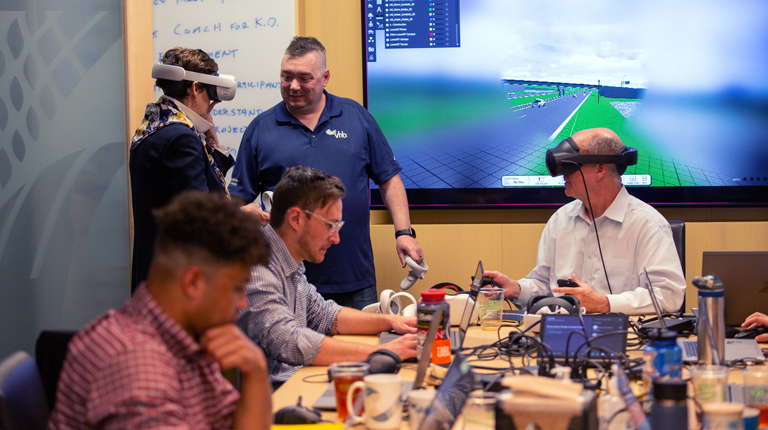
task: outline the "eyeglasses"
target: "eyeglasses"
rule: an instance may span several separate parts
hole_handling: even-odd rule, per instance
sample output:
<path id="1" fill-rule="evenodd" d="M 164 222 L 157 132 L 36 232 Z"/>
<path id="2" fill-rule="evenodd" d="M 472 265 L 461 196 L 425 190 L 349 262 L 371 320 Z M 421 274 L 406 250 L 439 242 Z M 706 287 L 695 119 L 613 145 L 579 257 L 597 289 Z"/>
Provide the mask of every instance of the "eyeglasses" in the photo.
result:
<path id="1" fill-rule="evenodd" d="M 323 221 L 329 228 L 329 236 L 330 236 L 337 232 L 342 228 L 346 221 L 341 221 L 333 222 L 308 210 L 304 210 L 305 213 L 311 216 L 314 216 Z"/>

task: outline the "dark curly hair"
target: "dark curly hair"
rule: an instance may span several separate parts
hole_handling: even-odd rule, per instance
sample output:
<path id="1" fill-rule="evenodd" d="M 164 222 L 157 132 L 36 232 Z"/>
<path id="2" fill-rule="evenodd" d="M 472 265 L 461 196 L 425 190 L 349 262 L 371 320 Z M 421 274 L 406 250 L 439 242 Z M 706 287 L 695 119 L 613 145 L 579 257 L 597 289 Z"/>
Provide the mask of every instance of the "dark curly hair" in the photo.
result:
<path id="1" fill-rule="evenodd" d="M 341 180 L 320 170 L 304 166 L 294 166 L 285 171 L 282 178 L 274 189 L 273 203 L 270 215 L 270 224 L 275 228 L 282 227 L 287 211 L 292 207 L 298 207 L 302 209 L 311 211 L 325 206 L 333 200 L 342 199 L 345 195 L 346 190 Z"/>
<path id="2" fill-rule="evenodd" d="M 270 247 L 261 230 L 261 226 L 250 216 L 244 213 L 222 193 L 211 193 L 195 190 L 184 192 L 175 197 L 168 206 L 152 211 L 158 223 L 158 234 L 155 246 L 155 255 L 160 255 L 165 252 L 179 252 L 192 256 L 203 252 L 205 258 L 222 265 L 238 263 L 248 266 L 259 264 L 267 265 L 270 254 Z"/>

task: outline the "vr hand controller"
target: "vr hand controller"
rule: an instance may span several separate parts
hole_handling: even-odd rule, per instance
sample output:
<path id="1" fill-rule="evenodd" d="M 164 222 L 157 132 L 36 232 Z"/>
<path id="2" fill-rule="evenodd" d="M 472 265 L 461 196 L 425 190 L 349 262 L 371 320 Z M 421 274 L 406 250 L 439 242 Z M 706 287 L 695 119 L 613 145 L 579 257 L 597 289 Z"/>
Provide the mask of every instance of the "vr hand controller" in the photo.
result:
<path id="1" fill-rule="evenodd" d="M 410 256 L 406 256 L 405 259 L 406 263 L 411 269 L 407 276 L 400 284 L 401 290 L 407 290 L 413 286 L 418 279 L 424 279 L 425 275 L 428 270 L 428 266 L 424 260 L 420 263 L 416 263 Z"/>

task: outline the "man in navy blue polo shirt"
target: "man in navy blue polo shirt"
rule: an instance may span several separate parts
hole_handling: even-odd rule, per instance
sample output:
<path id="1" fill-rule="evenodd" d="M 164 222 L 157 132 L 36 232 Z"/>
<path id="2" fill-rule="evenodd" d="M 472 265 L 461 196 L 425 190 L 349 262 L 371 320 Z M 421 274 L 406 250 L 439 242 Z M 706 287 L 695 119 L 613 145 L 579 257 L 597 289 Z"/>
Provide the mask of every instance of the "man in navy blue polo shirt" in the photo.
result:
<path id="1" fill-rule="evenodd" d="M 344 306 L 360 309 L 366 305 L 377 301 L 376 283 L 369 224 L 369 177 L 378 185 L 394 222 L 397 252 L 404 268 L 406 254 L 419 263 L 424 258 L 411 226 L 406 194 L 399 172 L 401 168 L 376 121 L 365 108 L 353 100 L 334 96 L 325 91 L 330 75 L 326 65 L 325 48 L 316 38 L 296 37 L 290 44 L 281 63 L 281 93 L 283 101 L 256 117 L 247 128 L 242 139 L 229 189 L 231 196 L 250 203 L 262 192 L 272 190 L 281 178 L 285 169 L 297 165 L 310 166 L 340 178 L 348 189 L 344 201 L 346 228 L 340 232 L 340 244 L 329 249 L 323 263 L 306 265 L 306 277 L 326 299 L 331 299 Z M 266 225 L 270 215 L 252 206 L 248 208 Z"/>

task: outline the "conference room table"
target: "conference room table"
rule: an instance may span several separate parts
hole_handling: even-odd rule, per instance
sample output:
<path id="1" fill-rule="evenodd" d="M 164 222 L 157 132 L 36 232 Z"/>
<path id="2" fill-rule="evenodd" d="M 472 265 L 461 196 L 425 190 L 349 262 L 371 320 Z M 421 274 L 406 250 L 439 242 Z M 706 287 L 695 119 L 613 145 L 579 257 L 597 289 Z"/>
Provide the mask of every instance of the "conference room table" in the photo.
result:
<path id="1" fill-rule="evenodd" d="M 284 407 L 296 405 L 299 398 L 301 396 L 302 405 L 311 407 L 326 389 L 330 382 L 327 377 L 328 371 L 328 366 L 304 366 L 277 390 L 272 395 L 273 413 Z M 511 327 L 502 327 L 500 331 L 482 331 L 479 326 L 470 326 L 463 347 L 470 348 L 490 344 L 507 335 L 510 331 L 515 329 Z M 374 345 L 378 344 L 378 335 L 336 335 L 336 339 L 369 344 Z M 403 380 L 415 380 L 417 363 L 404 363 L 399 373 Z M 334 411 L 322 411 L 322 419 L 326 422 L 339 423 L 338 414 Z M 729 383 L 743 383 L 741 369 L 733 368 L 729 377 Z M 501 359 L 483 362 L 483 366 L 502 367 L 508 367 L 508 362 Z M 642 350 L 628 351 L 630 358 L 642 357 Z M 400 429 L 411 429 L 405 418 Z M 635 385 L 636 395 L 645 390 L 642 386 Z M 461 416 L 453 428 L 462 429 Z M 690 378 L 690 373 L 684 369 L 683 378 Z M 521 358 L 514 358 L 513 362 L 520 363 Z M 362 424 L 352 427 L 355 428 L 365 428 Z M 690 429 L 698 428 L 694 423 Z M 689 410 L 693 403 L 689 401 Z M 477 372 L 483 372 L 482 368 Z"/>
<path id="2" fill-rule="evenodd" d="M 272 400 L 274 413 L 283 407 L 297 404 L 298 396 L 302 396 L 302 405 L 311 406 L 326 389 L 329 383 L 327 376 L 328 366 L 304 366 L 277 390 L 273 393 Z M 482 331 L 479 326 L 470 326 L 463 347 L 473 347 L 492 343 L 498 340 L 499 334 L 495 331 Z M 336 335 L 334 339 L 376 345 L 379 341 L 378 335 Z M 416 375 L 417 363 L 411 363 L 405 362 L 398 374 L 405 380 L 414 380 Z M 338 423 L 338 414 L 334 411 L 323 411 L 323 419 Z M 506 336 L 512 328 L 502 327 L 501 334 Z M 487 365 L 503 365 L 507 363 L 499 359 L 498 363 L 491 361 Z"/>

